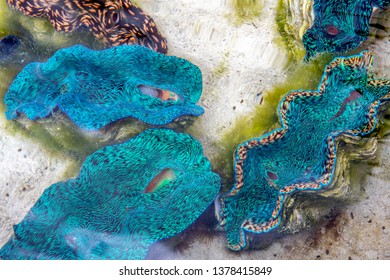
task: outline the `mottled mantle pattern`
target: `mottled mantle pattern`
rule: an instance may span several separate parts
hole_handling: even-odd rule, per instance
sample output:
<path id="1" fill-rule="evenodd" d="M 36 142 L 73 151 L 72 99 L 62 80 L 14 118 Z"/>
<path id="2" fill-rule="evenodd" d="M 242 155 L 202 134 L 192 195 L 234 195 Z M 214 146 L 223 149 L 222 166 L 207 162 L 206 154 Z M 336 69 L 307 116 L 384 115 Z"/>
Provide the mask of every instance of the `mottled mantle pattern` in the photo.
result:
<path id="1" fill-rule="evenodd" d="M 20 72 L 11 85 L 4 98 L 7 109 L 6 114 L 7 119 L 15 119 L 19 113 L 24 113 L 28 118 L 33 120 L 48 116 L 57 106 L 64 112 L 79 126 L 86 129 L 98 129 L 113 121 L 128 117 L 136 118 L 150 124 L 159 125 L 166 124 L 179 117 L 185 115 L 200 116 L 205 110 L 195 104 L 200 98 L 202 91 L 202 75 L 199 68 L 187 60 L 172 56 L 168 56 L 138 45 L 124 45 L 98 51 L 91 50 L 80 45 L 59 50 L 45 63 L 30 63 Z"/>
<path id="2" fill-rule="evenodd" d="M 167 53 L 167 46 L 165 38 L 159 32 L 152 18 L 144 13 L 141 9 L 135 6 L 128 0 L 118 0 L 114 1 L 108 0 L 6 0 L 10 6 L 19 10 L 27 15 L 37 17 L 47 17 L 57 31 L 71 32 L 83 26 L 89 28 L 98 39 L 102 40 L 110 46 L 115 46 L 125 44 L 139 44 L 147 47 L 162 53 Z"/>
<path id="3" fill-rule="evenodd" d="M 29 212 L 22 222 L 14 227 L 15 234 L 0 251 L 0 258 L 5 259 L 142 259 L 146 257 L 150 245 L 157 241 L 171 237 L 181 232 L 194 222 L 214 200 L 220 189 L 220 177 L 212 172 L 210 162 L 204 157 L 201 144 L 189 135 L 177 133 L 167 129 L 150 129 L 125 143 L 100 149 L 86 159 L 77 178 L 54 184 L 47 189 Z"/>
<path id="4" fill-rule="evenodd" d="M 374 6 L 383 9 L 390 4 L 390 0 L 315 0 L 313 8 L 315 17 L 313 26 L 304 34 L 303 41 L 306 51 L 305 61 L 319 53 L 323 52 L 342 53 L 357 47 L 369 37 L 369 22 Z"/>
<path id="5" fill-rule="evenodd" d="M 337 137 L 344 135 L 364 135 L 369 133 L 375 128 L 377 121 L 377 108 L 383 100 L 390 98 L 390 81 L 377 79 L 372 74 L 372 55 L 366 51 L 356 56 L 336 58 L 326 68 L 317 91 L 291 91 L 281 100 L 278 113 L 282 127 L 275 130 L 259 138 L 251 139 L 242 143 L 237 147 L 234 160 L 235 178 L 235 184 L 231 191 L 221 198 L 221 208 L 219 220 L 221 228 L 226 231 L 228 247 L 233 250 L 240 250 L 247 247 L 246 232 L 261 233 L 267 232 L 277 227 L 281 221 L 281 212 L 283 204 L 287 196 L 297 191 L 310 190 L 318 190 L 331 183 L 337 157 L 335 141 Z"/>

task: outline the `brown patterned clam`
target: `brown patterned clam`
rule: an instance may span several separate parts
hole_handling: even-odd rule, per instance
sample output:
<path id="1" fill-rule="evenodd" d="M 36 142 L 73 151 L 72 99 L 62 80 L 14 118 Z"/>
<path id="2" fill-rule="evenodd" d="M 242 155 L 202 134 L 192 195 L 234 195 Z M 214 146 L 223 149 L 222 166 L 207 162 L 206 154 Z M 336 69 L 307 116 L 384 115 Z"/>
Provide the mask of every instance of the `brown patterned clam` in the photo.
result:
<path id="1" fill-rule="evenodd" d="M 152 18 L 128 0 L 118 0 L 114 1 L 106 0 L 6 0 L 9 5 L 27 15 L 35 17 L 47 17 L 57 31 L 71 32 L 84 26 L 90 29 L 96 37 L 111 46 L 115 46 L 125 44 L 137 44 L 142 45 L 162 53 L 167 53 L 167 47 L 166 40 L 159 32 Z"/>

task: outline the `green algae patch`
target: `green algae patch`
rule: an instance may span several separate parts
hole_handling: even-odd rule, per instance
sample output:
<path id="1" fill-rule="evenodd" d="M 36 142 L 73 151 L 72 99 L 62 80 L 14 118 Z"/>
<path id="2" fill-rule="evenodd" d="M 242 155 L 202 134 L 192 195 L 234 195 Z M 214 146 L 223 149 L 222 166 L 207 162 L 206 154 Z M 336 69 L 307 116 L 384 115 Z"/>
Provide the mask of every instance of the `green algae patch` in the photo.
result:
<path id="1" fill-rule="evenodd" d="M 70 178 L 75 178 L 79 174 L 82 164 L 82 162 L 74 160 L 72 160 L 67 167 L 64 172 L 59 178 L 58 181 L 64 181 L 69 179 Z"/>
<path id="2" fill-rule="evenodd" d="M 275 39 L 276 44 L 286 49 L 289 56 L 289 60 L 298 61 L 302 61 L 305 55 L 305 50 L 301 41 L 297 40 L 298 35 L 296 30 L 296 26 L 290 25 L 292 15 L 291 10 L 287 9 L 287 8 L 284 4 L 283 0 L 278 0 L 276 11 L 276 27 L 277 33 L 281 36 Z"/>
<path id="3" fill-rule="evenodd" d="M 229 16 L 229 18 L 235 23 L 233 24 L 239 25 L 243 24 L 245 22 L 249 22 L 259 17 L 261 13 L 263 5 L 263 1 L 261 0 L 230 0 L 229 3 L 231 7 L 234 11 L 234 14 Z"/>
<path id="4" fill-rule="evenodd" d="M 225 61 L 223 61 L 214 69 L 213 73 L 215 77 L 222 77 L 228 70 L 228 69 L 227 65 Z"/>
<path id="5" fill-rule="evenodd" d="M 14 121 L 7 121 L 6 126 L 7 131 L 12 135 L 20 135 L 42 146 L 50 155 L 61 156 L 65 155 L 77 160 L 82 160 L 90 153 L 96 150 L 100 147 L 96 142 L 88 142 L 88 140 L 80 134 L 75 133 L 72 129 L 63 125 L 59 125 L 57 131 L 54 133 L 42 124 L 35 122 L 33 122 L 27 125 Z"/>
<path id="6" fill-rule="evenodd" d="M 333 55 L 323 55 L 307 64 L 292 65 L 289 71 L 286 79 L 283 83 L 276 85 L 270 90 L 264 93 L 262 104 L 258 106 L 248 115 L 238 118 L 233 126 L 222 136 L 220 141 L 217 145 L 220 149 L 219 153 L 212 161 L 215 168 L 220 173 L 223 178 L 232 177 L 233 171 L 233 154 L 237 145 L 251 138 L 257 137 L 281 126 L 278 118 L 277 111 L 278 105 L 282 97 L 290 91 L 299 89 L 312 90 L 317 89 L 318 84 L 322 76 L 324 67 L 332 60 Z"/>
<path id="7" fill-rule="evenodd" d="M 8 7 L 5 0 L 1 0 L 0 3 L 0 37 L 2 37 L 8 35 L 10 31 L 14 31 L 13 18 L 12 16 L 13 14 Z"/>
<path id="8" fill-rule="evenodd" d="M 225 53 L 224 57 L 223 58 L 220 62 L 214 69 L 212 73 L 213 73 L 214 77 L 219 78 L 220 78 L 226 74 L 229 69 L 228 64 L 228 59 L 229 53 Z"/>
<path id="9" fill-rule="evenodd" d="M 4 100 L 5 93 L 12 82 L 14 78 L 21 69 L 20 67 L 12 65 L 10 65 L 6 67 L 0 67 L 0 100 L 1 98 L 0 105 L 0 113 L 4 118 L 4 113 L 6 109 L 5 107 Z"/>
<path id="10" fill-rule="evenodd" d="M 132 0 L 131 3 L 135 6 L 139 8 L 141 8 L 141 6 L 139 2 L 140 1 Z"/>

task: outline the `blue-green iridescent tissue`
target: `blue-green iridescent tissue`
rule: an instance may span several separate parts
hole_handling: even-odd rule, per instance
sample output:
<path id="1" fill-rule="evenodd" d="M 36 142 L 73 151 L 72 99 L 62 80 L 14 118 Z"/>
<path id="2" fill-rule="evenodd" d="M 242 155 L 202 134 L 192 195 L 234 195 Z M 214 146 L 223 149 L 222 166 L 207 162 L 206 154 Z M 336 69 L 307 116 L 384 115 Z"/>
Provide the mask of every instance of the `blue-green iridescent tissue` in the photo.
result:
<path id="1" fill-rule="evenodd" d="M 54 184 L 45 190 L 43 194 L 21 222 L 14 226 L 14 235 L 0 251 L 0 259 L 144 259 L 147 255 L 149 246 L 155 242 L 175 236 L 193 223 L 207 208 L 214 200 L 220 189 L 220 177 L 212 171 L 210 162 L 204 157 L 201 144 L 190 135 L 177 133 L 168 129 L 149 129 L 125 143 L 102 148 L 86 159 L 77 178 Z M 176 175 L 155 181 L 167 170 Z"/>
<path id="2" fill-rule="evenodd" d="M 59 50 L 45 63 L 34 62 L 28 65 L 19 73 L 11 85 L 4 98 L 7 110 L 5 114 L 8 119 L 15 119 L 19 113 L 23 113 L 31 120 L 47 117 L 57 106 L 79 127 L 91 130 L 98 129 L 114 121 L 128 117 L 132 117 L 153 125 L 164 125 L 183 115 L 199 116 L 204 112 L 203 108 L 195 104 L 200 98 L 202 91 L 202 75 L 199 68 L 185 59 L 172 56 L 167 56 L 138 45 L 125 45 L 97 51 L 88 49 L 80 44 L 72 47 Z M 158 93 L 169 92 L 174 98 L 159 98 Z"/>
<path id="3" fill-rule="evenodd" d="M 289 92 L 280 102 L 278 112 L 282 126 L 261 137 L 248 140 L 237 146 L 234 158 L 235 182 L 234 187 L 220 199 L 219 226 L 226 232 L 228 247 L 233 250 L 240 250 L 248 247 L 246 232 L 261 233 L 268 232 L 278 227 L 281 222 L 281 215 L 285 199 L 291 194 L 297 191 L 319 190 L 331 184 L 337 159 L 336 146 L 336 138 L 345 135 L 359 136 L 369 134 L 377 125 L 377 109 L 380 104 L 390 98 L 390 84 L 388 80 L 375 78 L 372 71 L 373 57 L 368 51 L 355 56 L 335 58 L 325 69 L 324 74 L 317 90 L 311 91 L 298 90 Z"/>
<path id="4" fill-rule="evenodd" d="M 374 7 L 384 9 L 390 4 L 389 0 L 325 0 L 314 0 L 313 11 L 314 9 L 314 22 L 312 27 L 307 30 L 302 39 L 306 52 L 305 61 L 319 53 L 325 52 L 332 53 L 343 53 L 356 48 L 364 41 L 368 38 L 370 28 L 369 23 Z"/>

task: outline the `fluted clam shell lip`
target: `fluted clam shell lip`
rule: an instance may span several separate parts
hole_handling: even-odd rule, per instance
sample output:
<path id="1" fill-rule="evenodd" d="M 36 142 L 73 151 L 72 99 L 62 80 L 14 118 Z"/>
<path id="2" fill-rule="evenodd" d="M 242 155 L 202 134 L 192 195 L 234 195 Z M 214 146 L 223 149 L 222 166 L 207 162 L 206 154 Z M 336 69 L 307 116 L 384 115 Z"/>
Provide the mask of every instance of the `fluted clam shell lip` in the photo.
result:
<path id="1" fill-rule="evenodd" d="M 389 98 L 390 90 L 390 81 L 374 78 L 372 71 L 373 55 L 369 52 L 363 52 L 359 55 L 336 58 L 326 67 L 321 82 L 316 91 L 291 91 L 280 101 L 278 113 L 282 127 L 275 130 L 259 138 L 254 138 L 241 143 L 236 149 L 234 165 L 235 175 L 235 186 L 221 198 L 221 208 L 219 216 L 220 227 L 226 230 L 228 235 L 239 236 L 239 240 L 228 242 L 228 247 L 234 250 L 241 250 L 247 245 L 245 231 L 260 233 L 267 232 L 277 227 L 280 223 L 280 214 L 287 195 L 299 190 L 319 190 L 331 183 L 336 164 L 336 149 L 335 138 L 345 133 L 353 135 L 364 135 L 370 133 L 375 127 L 377 123 L 377 109 L 382 99 Z M 261 167 L 263 159 L 259 158 L 256 165 L 245 165 L 248 160 L 254 161 L 253 157 L 258 156 L 254 151 L 281 141 L 288 142 L 287 133 L 297 133 L 291 125 L 292 119 L 296 116 L 289 111 L 294 108 L 294 103 L 305 99 L 309 101 L 300 103 L 301 109 L 315 116 L 323 114 L 323 118 L 319 120 L 315 117 L 319 123 L 310 130 L 311 135 L 310 139 L 315 139 L 316 129 L 319 131 L 333 122 L 346 122 L 345 130 L 340 128 L 327 134 L 326 141 L 326 151 L 323 156 L 324 160 L 323 171 L 321 175 L 306 182 L 299 182 L 284 186 L 277 183 L 282 173 L 277 171 L 277 165 L 272 172 L 266 170 L 262 178 L 250 178 L 251 172 L 248 168 Z M 252 212 L 256 214 L 256 209 L 248 210 L 247 214 L 239 215 L 240 209 L 230 209 L 234 204 L 235 196 L 243 204 L 243 198 L 248 191 L 246 181 L 255 179 L 265 181 L 278 192 L 277 200 L 273 211 L 268 220 L 263 220 L 255 216 L 250 216 Z M 325 107 L 310 111 L 312 97 L 320 98 L 323 96 L 336 104 L 334 109 L 329 110 Z M 327 88 L 333 89 L 337 83 L 341 83 L 340 87 L 335 87 L 341 90 L 333 94 L 344 92 L 343 98 L 331 98 L 332 94 Z M 240 233 L 237 235 L 234 231 L 230 231 L 232 220 L 232 214 L 237 221 Z M 286 153 L 284 155 L 286 159 L 291 158 L 292 163 L 299 160 L 299 155 Z M 358 109 L 367 113 L 364 118 L 360 119 L 355 116 Z M 359 107 L 351 106 L 347 108 L 348 104 L 363 101 L 363 105 Z M 345 121 L 342 115 L 350 113 L 352 117 Z M 353 83 L 353 79 L 357 80 L 356 89 L 349 88 Z M 360 79 L 365 76 L 366 84 L 362 85 Z M 266 201 L 262 204 L 272 205 L 273 201 Z M 347 90 L 341 91 L 342 87 L 345 82 Z M 258 189 L 257 195 L 261 195 L 264 190 Z M 323 140 L 322 135 L 319 140 L 320 145 Z M 346 79 L 345 75 L 350 75 L 350 79 Z M 312 106 L 318 106 L 314 100 Z M 321 121 L 326 122 L 326 125 L 321 125 Z M 294 147 L 299 144 L 291 143 Z M 277 163 L 277 158 L 272 161 Z M 259 184 L 259 189 L 263 185 Z"/>

